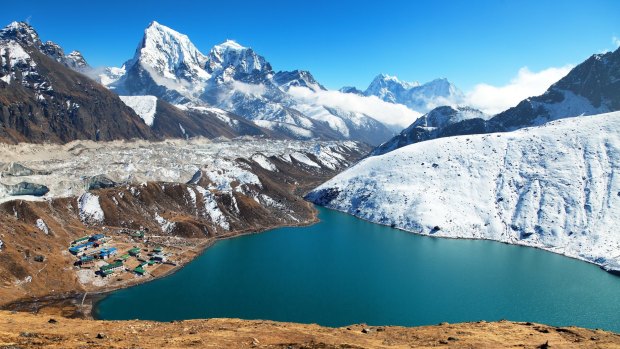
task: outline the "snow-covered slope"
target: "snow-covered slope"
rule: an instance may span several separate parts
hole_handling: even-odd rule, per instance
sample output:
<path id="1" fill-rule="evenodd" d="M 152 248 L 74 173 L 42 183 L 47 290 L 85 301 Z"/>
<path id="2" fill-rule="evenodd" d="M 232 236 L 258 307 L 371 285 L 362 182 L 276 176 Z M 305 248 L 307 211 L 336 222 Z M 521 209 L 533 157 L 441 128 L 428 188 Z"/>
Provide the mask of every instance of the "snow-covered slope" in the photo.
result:
<path id="1" fill-rule="evenodd" d="M 157 99 L 155 96 L 120 96 L 121 100 L 128 106 L 134 110 L 144 121 L 147 125 L 152 126 L 154 121 L 155 113 L 156 115 Z"/>
<path id="2" fill-rule="evenodd" d="M 381 224 L 390 225 L 420 234 L 443 237 L 488 239 L 540 248 L 602 265 L 617 263 L 620 256 L 620 232 L 617 227 L 620 218 L 620 112 L 559 120 L 539 127 L 528 128 L 512 132 L 442 138 L 410 145 L 380 156 L 367 158 L 314 190 L 307 197 L 313 202 Z"/>

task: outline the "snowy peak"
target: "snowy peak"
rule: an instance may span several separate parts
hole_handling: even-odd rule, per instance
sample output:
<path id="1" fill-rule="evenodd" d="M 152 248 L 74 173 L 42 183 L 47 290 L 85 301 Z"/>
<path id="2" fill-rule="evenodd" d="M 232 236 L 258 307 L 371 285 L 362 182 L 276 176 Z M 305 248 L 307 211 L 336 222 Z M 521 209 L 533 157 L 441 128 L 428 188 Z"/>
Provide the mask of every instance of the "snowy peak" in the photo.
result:
<path id="1" fill-rule="evenodd" d="M 210 76 L 203 71 L 202 67 L 206 61 L 206 57 L 197 49 L 187 36 L 178 32 L 155 21 L 154 21 L 145 29 L 143 38 L 137 50 L 133 59 L 127 66 L 131 66 L 136 63 L 140 63 L 143 68 L 164 78 L 172 80 L 176 80 L 180 79 L 192 82 L 198 79 L 206 79 Z"/>
<path id="2" fill-rule="evenodd" d="M 372 95 L 376 96 L 388 102 L 397 103 L 408 90 L 420 85 L 418 82 L 406 82 L 400 81 L 397 77 L 384 74 L 380 74 L 372 81 L 364 93 L 369 96 Z"/>
<path id="3" fill-rule="evenodd" d="M 56 61 L 63 64 L 68 67 L 74 70 L 79 71 L 84 71 L 89 68 L 89 66 L 84 58 L 79 51 L 72 51 L 69 55 L 65 55 L 63 50 L 61 46 L 51 41 L 47 41 L 40 46 L 40 51 L 42 52 Z"/>
<path id="4" fill-rule="evenodd" d="M 239 44 L 235 41 L 230 39 L 227 39 L 224 43 L 215 46 L 214 49 L 221 52 L 231 50 L 235 51 L 239 51 L 246 50 L 247 48 Z"/>
<path id="5" fill-rule="evenodd" d="M 14 40 L 22 44 L 27 45 L 38 47 L 41 45 L 41 41 L 37 33 L 32 26 L 25 22 L 18 22 L 14 21 L 1 30 L 0 31 L 0 39 L 10 40 Z"/>
<path id="6" fill-rule="evenodd" d="M 273 78 L 277 85 L 287 90 L 292 86 L 297 87 L 304 87 L 308 88 L 313 91 L 326 90 L 321 84 L 317 82 L 310 72 L 302 70 L 295 70 L 289 72 L 285 71 L 281 71 L 276 73 Z"/>
<path id="7" fill-rule="evenodd" d="M 272 73 L 272 67 L 264 58 L 256 53 L 253 49 L 245 47 L 232 40 L 227 40 L 223 43 L 215 46 L 210 50 L 205 67 L 206 71 L 211 74 L 218 76 L 219 80 L 226 82 L 233 80 L 237 80 L 249 82 L 256 82 L 267 75 Z"/>
<path id="8" fill-rule="evenodd" d="M 79 71 L 83 69 L 87 69 L 89 66 L 85 59 L 79 51 L 75 50 L 71 52 L 65 57 L 65 65 L 66 65 L 75 70 Z"/>
<path id="9" fill-rule="evenodd" d="M 425 113 L 436 107 L 444 105 L 457 105 L 463 101 L 464 97 L 463 93 L 454 85 L 444 78 L 436 79 L 424 84 L 420 84 L 417 82 L 407 82 L 399 80 L 397 77 L 384 74 L 379 74 L 371 83 L 364 93 L 367 96 L 375 96 L 387 102 L 393 103 L 402 104 L 418 112 Z"/>

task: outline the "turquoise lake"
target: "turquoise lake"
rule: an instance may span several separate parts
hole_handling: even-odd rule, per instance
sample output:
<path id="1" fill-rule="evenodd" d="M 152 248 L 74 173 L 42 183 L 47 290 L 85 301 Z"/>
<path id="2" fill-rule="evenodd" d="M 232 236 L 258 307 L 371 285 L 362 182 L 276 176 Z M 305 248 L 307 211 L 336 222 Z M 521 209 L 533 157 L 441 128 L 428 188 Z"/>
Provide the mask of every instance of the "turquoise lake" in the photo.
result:
<path id="1" fill-rule="evenodd" d="M 95 316 L 101 320 L 140 319 L 164 321 L 216 317 L 286 321 L 336 326 L 360 323 L 375 325 L 403 325 L 407 326 L 454 322 L 503 319 L 538 322 L 559 326 L 574 325 L 620 332 L 620 278 L 604 272 L 594 265 L 540 250 L 486 241 L 445 239 L 425 237 L 370 223 L 339 212 L 319 208 L 321 222 L 308 227 L 282 228 L 218 242 L 181 270 L 167 277 L 137 286 L 112 292 L 96 305 Z"/>

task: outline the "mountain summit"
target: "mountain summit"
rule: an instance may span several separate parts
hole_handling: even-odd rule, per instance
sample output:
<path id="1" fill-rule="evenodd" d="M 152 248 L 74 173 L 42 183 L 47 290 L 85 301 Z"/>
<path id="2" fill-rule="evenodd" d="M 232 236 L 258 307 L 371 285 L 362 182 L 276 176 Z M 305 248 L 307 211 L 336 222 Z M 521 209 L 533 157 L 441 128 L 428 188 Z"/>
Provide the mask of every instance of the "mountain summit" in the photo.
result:
<path id="1" fill-rule="evenodd" d="M 320 138 L 327 139 L 353 139 L 377 145 L 394 135 L 387 126 L 365 114 L 340 108 L 329 108 L 321 104 L 300 99 L 288 92 L 293 88 L 306 88 L 313 92 L 324 91 L 324 87 L 308 71 L 300 70 L 275 72 L 269 62 L 255 51 L 232 40 L 227 40 L 211 48 L 208 54 L 201 53 L 187 36 L 156 22 L 152 22 L 146 29 L 133 58 L 127 61 L 122 68 L 108 68 L 105 74 L 100 75 L 100 81 L 121 95 L 140 96 L 150 95 L 185 108 L 197 108 L 215 107 L 241 116 L 275 133 L 298 139 Z"/>

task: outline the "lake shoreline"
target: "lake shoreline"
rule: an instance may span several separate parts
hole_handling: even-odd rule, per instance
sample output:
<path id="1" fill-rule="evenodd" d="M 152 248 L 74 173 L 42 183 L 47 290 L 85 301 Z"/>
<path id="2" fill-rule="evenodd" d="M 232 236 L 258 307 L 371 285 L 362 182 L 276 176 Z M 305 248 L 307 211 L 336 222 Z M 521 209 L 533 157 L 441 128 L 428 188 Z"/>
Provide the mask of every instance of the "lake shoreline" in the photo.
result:
<path id="1" fill-rule="evenodd" d="M 409 230 L 393 225 L 384 224 L 360 217 L 346 211 L 339 210 L 335 208 L 315 204 L 316 206 L 342 213 L 367 222 L 413 234 L 419 236 L 427 237 L 437 239 L 465 240 L 476 241 L 490 241 L 508 245 L 531 248 L 544 251 L 590 264 L 598 267 L 603 271 L 615 276 L 620 277 L 620 266 L 618 269 L 614 268 L 608 269 L 604 268 L 609 264 L 599 264 L 594 261 L 589 260 L 572 255 L 570 255 L 553 250 L 553 248 L 548 248 L 517 242 L 513 243 L 504 241 L 484 238 L 476 238 L 453 236 L 436 236 L 428 234 L 425 234 Z"/>

